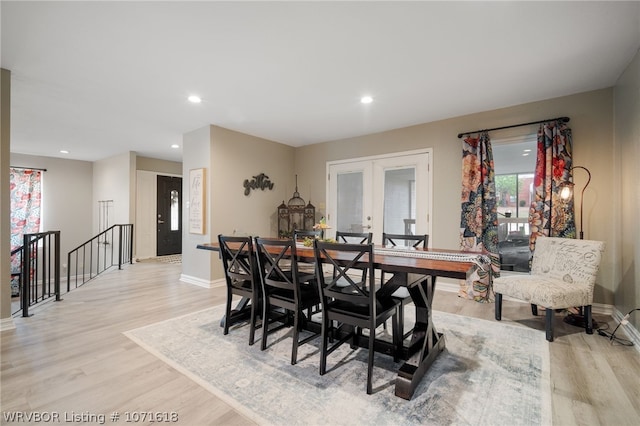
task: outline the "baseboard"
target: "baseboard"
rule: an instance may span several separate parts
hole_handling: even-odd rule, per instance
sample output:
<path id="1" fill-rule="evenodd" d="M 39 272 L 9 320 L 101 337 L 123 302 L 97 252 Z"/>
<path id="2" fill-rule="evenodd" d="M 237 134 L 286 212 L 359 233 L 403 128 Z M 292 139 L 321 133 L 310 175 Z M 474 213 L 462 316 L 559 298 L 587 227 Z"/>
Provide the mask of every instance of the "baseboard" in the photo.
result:
<path id="1" fill-rule="evenodd" d="M 179 281 L 187 283 L 206 288 L 215 288 L 222 287 L 226 284 L 224 278 L 220 279 L 213 280 L 211 281 L 202 279 L 197 277 L 181 274 Z"/>
<path id="2" fill-rule="evenodd" d="M 12 317 L 7 317 L 9 318 L 4 318 L 0 319 L 0 331 L 6 331 L 11 330 L 16 328 L 15 324 Z"/>

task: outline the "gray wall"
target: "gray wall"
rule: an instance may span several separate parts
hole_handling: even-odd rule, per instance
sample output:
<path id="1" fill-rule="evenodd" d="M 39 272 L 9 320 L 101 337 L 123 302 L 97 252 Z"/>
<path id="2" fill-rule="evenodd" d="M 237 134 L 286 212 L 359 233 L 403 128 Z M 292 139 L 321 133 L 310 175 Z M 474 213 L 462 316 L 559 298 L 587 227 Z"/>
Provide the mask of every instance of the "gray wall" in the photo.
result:
<path id="1" fill-rule="evenodd" d="M 612 283 L 615 293 L 615 305 L 624 314 L 635 308 L 640 307 L 640 227 L 638 223 L 638 214 L 640 210 L 640 186 L 638 182 L 638 167 L 640 163 L 640 52 L 638 52 L 618 81 L 615 90 L 615 133 L 616 145 L 614 167 L 615 172 L 610 186 L 615 194 L 614 208 L 602 207 L 608 210 L 615 227 L 614 231 L 619 240 L 619 244 L 608 248 L 613 251 L 617 262 L 616 275 Z M 636 330 L 640 330 L 640 312 L 637 311 L 629 318 Z"/>

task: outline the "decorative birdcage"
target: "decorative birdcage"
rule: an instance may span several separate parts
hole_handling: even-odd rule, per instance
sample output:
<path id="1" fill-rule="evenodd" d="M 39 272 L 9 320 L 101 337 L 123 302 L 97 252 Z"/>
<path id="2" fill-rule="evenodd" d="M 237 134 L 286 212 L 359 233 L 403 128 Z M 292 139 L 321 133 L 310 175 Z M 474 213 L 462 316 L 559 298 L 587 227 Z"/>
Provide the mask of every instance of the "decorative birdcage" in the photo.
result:
<path id="1" fill-rule="evenodd" d="M 296 177 L 296 184 L 294 194 L 285 205 L 284 199 L 282 204 L 277 207 L 278 218 L 278 236 L 282 238 L 290 237 L 295 229 L 302 230 L 312 230 L 315 222 L 315 208 L 309 201 L 308 205 L 299 195 L 297 183 L 297 174 Z"/>

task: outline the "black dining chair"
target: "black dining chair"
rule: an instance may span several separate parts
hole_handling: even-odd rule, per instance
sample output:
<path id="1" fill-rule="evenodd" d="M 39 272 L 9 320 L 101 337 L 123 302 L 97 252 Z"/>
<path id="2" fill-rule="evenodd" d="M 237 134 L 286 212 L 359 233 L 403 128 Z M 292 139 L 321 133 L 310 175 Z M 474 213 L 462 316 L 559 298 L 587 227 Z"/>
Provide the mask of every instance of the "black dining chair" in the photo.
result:
<path id="1" fill-rule="evenodd" d="M 295 229 L 293 232 L 293 237 L 296 243 L 300 244 L 304 244 L 306 239 L 315 240 L 316 238 L 320 238 L 321 232 L 320 230 L 303 230 Z M 306 273 L 315 274 L 315 264 L 308 262 L 303 262 L 298 259 L 298 269 Z"/>
<path id="2" fill-rule="evenodd" d="M 372 232 L 352 232 L 336 231 L 336 242 L 340 243 L 363 244 L 368 244 L 372 243 Z"/>
<path id="3" fill-rule="evenodd" d="M 295 229 L 293 232 L 293 237 L 296 242 L 302 242 L 307 238 L 313 239 L 318 238 L 319 238 L 321 234 L 321 230 L 305 230 Z"/>
<path id="4" fill-rule="evenodd" d="M 276 239 L 256 238 L 257 257 L 263 293 L 263 330 L 261 347 L 264 351 L 267 347 L 267 336 L 272 333 L 285 327 L 291 326 L 291 318 L 293 318 L 293 338 L 291 358 L 291 365 L 296 364 L 298 348 L 301 345 L 310 341 L 320 334 L 314 333 L 304 338 L 300 339 L 300 332 L 307 321 L 311 321 L 312 308 L 320 305 L 320 299 L 317 287 L 314 282 L 314 275 L 300 271 L 298 266 L 295 241 L 291 239 L 282 240 Z M 285 314 L 279 312 L 273 308 L 281 308 Z M 308 318 L 303 314 L 305 309 L 308 313 Z"/>
<path id="5" fill-rule="evenodd" d="M 317 265 L 327 264 L 334 268 L 334 276 L 327 276 L 317 267 L 317 279 L 322 305 L 321 349 L 319 371 L 320 375 L 325 375 L 327 368 L 327 356 L 347 341 L 351 341 L 354 346 L 359 344 L 359 340 L 363 338 L 362 329 L 369 329 L 368 346 L 367 395 L 372 393 L 372 377 L 374 361 L 374 349 L 376 329 L 388 319 L 392 317 L 393 331 L 392 335 L 393 345 L 392 355 L 397 362 L 401 342 L 397 318 L 399 302 L 391 297 L 380 298 L 376 295 L 374 281 L 373 244 L 328 243 L 315 240 L 314 245 L 314 254 Z M 352 268 L 357 268 L 357 274 L 349 273 Z M 344 285 L 345 280 L 349 285 Z"/>
<path id="6" fill-rule="evenodd" d="M 383 246 L 387 247 L 408 248 L 406 249 L 417 248 L 422 248 L 426 249 L 428 247 L 429 235 L 427 234 L 414 235 L 410 234 L 400 234 L 382 233 L 382 242 Z M 402 333 L 404 339 L 408 337 L 411 334 L 412 330 L 404 332 L 404 306 L 405 306 L 412 302 L 412 298 L 408 291 L 407 287 L 400 287 L 392 293 L 391 297 L 395 298 L 401 302 L 399 308 L 399 328 Z M 381 282 L 384 286 L 385 280 L 385 276 L 384 271 L 381 274 Z"/>
<path id="7" fill-rule="evenodd" d="M 218 238 L 220 249 L 220 255 L 223 265 L 227 289 L 227 298 L 224 322 L 224 335 L 228 334 L 230 325 L 237 322 L 246 317 L 247 310 L 249 310 L 249 345 L 254 345 L 255 331 L 258 327 L 257 322 L 257 316 L 262 317 L 262 294 L 256 256 L 253 245 L 253 237 L 224 236 L 220 234 Z M 242 304 L 244 308 L 240 310 L 232 309 L 232 300 L 234 295 L 240 296 L 244 299 Z"/>

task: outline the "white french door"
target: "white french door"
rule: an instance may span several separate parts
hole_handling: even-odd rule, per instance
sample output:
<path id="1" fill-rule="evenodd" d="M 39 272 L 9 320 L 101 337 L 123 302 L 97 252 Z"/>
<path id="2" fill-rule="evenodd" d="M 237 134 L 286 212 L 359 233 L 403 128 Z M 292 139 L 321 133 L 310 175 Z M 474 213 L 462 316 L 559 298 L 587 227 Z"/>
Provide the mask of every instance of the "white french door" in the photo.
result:
<path id="1" fill-rule="evenodd" d="M 380 244 L 382 239 L 382 232 L 401 234 L 430 233 L 431 193 L 430 164 L 430 151 L 414 151 L 385 156 L 373 157 L 328 163 L 327 202 L 327 221 L 334 232 L 327 232 L 330 236 L 336 231 L 355 232 L 372 232 L 374 242 Z"/>

